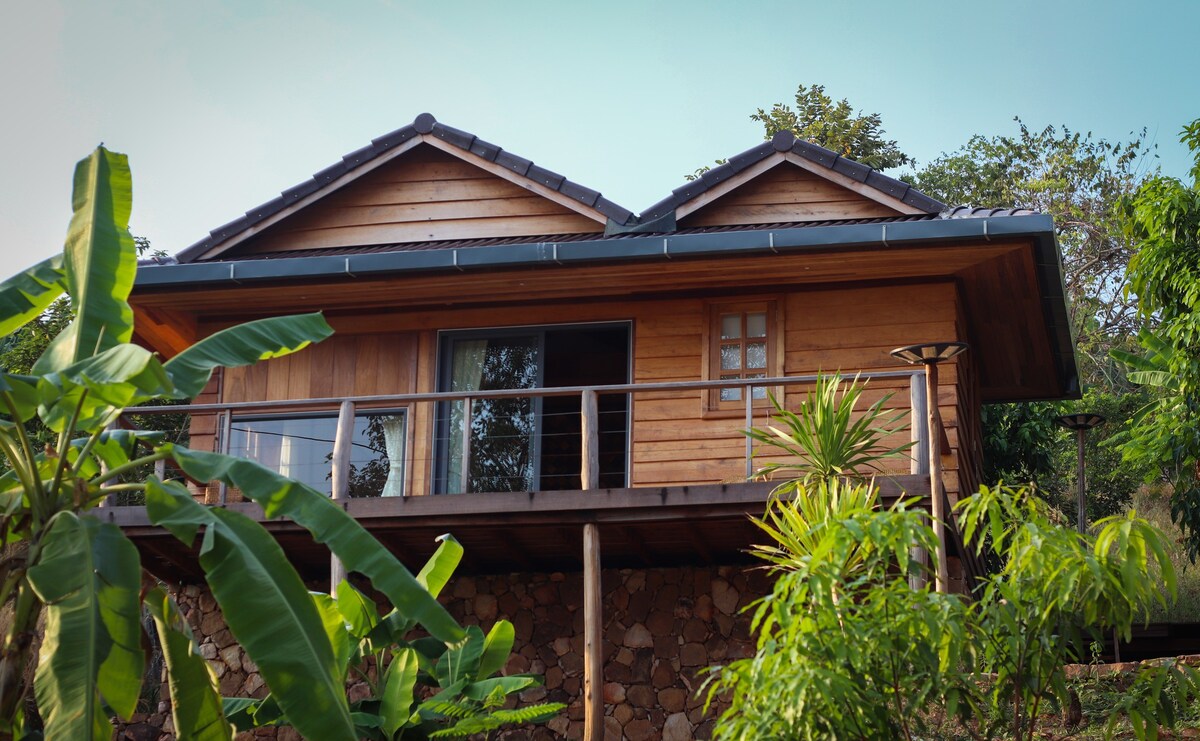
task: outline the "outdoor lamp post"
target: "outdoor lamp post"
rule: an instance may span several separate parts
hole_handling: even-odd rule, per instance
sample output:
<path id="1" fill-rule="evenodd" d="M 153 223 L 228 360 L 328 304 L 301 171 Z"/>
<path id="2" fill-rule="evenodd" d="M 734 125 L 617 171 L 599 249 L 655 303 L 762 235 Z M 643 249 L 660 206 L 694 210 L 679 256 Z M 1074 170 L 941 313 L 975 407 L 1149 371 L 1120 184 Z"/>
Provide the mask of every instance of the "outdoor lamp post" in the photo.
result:
<path id="1" fill-rule="evenodd" d="M 948 567 L 946 549 L 945 523 L 947 516 L 942 478 L 941 453 L 941 420 L 937 401 L 938 385 L 938 364 L 955 357 L 970 347 L 964 342 L 941 342 L 912 345 L 895 349 L 891 352 L 892 356 L 911 364 L 924 364 L 926 371 L 926 399 L 928 430 L 928 446 L 931 510 L 936 541 L 935 568 L 935 579 L 936 591 L 944 593 L 948 591 Z"/>
<path id="2" fill-rule="evenodd" d="M 1078 507 L 1077 526 L 1079 533 L 1085 534 L 1087 529 L 1084 448 L 1086 432 L 1106 421 L 1103 416 L 1091 413 L 1078 413 L 1055 417 L 1055 422 L 1060 426 L 1076 432 L 1077 440 L 1077 503 Z"/>

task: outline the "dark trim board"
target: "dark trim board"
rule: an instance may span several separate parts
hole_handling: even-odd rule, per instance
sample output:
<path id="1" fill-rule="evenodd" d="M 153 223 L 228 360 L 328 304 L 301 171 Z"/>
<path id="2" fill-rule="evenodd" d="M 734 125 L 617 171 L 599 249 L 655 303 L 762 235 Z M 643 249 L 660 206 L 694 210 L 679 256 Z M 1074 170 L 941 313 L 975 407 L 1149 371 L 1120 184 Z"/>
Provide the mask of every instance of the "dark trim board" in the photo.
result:
<path id="1" fill-rule="evenodd" d="M 449 532 L 462 542 L 467 554 L 460 573 L 504 573 L 516 571 L 570 571 L 579 568 L 582 525 L 595 522 L 599 529 L 604 568 L 750 563 L 747 549 L 761 538 L 749 516 L 761 514 L 774 484 L 769 481 L 698 486 L 612 489 L 351 499 L 339 504 L 415 571 L 436 548 L 438 535 Z M 194 582 L 200 576 L 195 550 L 185 552 L 167 531 L 150 523 L 144 507 L 112 507 L 97 511 L 100 516 L 121 527 L 142 552 L 145 567 L 154 575 L 170 581 Z M 247 502 L 226 505 L 260 523 L 271 532 L 307 580 L 327 579 L 330 554 L 302 528 L 289 520 L 267 520 L 258 504 Z M 901 496 L 927 499 L 928 478 L 907 475 L 877 480 L 885 504 Z"/>

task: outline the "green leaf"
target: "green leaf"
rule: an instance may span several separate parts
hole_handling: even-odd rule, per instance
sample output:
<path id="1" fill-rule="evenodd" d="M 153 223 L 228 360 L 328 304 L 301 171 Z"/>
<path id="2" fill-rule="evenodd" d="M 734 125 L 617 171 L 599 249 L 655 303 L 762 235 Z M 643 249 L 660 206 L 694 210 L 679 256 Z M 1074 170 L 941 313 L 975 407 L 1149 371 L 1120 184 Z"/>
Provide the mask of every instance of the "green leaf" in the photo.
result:
<path id="1" fill-rule="evenodd" d="M 37 391 L 39 399 L 38 413 L 44 423 L 54 431 L 61 432 L 79 409 L 77 429 L 102 426 L 120 409 L 169 392 L 173 387 L 161 364 L 151 352 L 136 345 L 127 344 L 111 348 L 96 355 L 84 359 L 59 372 L 48 374 L 37 382 Z"/>
<path id="2" fill-rule="evenodd" d="M 515 638 L 515 629 L 511 622 L 504 620 L 499 620 L 492 627 L 485 640 L 483 651 L 479 666 L 476 672 L 476 679 L 483 680 L 502 670 L 512 650 Z"/>
<path id="3" fill-rule="evenodd" d="M 355 639 L 361 639 L 367 636 L 380 620 L 375 604 L 343 579 L 336 587 L 336 607 L 340 614 L 348 625 L 350 633 Z"/>
<path id="4" fill-rule="evenodd" d="M 64 282 L 71 299 L 76 318 L 50 345 L 34 366 L 34 373 L 42 374 L 63 368 L 92 355 L 130 341 L 133 330 L 133 312 L 126 299 L 133 285 L 136 269 L 136 248 L 127 227 L 132 204 L 131 177 L 126 156 L 100 147 L 76 165 L 72 203 L 74 214 L 70 224 L 63 257 Z"/>
<path id="5" fill-rule="evenodd" d="M 162 482 L 152 476 L 146 481 L 147 513 L 151 521 L 166 528 L 190 546 L 197 528 L 206 528 L 198 557 L 214 596 L 232 633 L 255 663 L 284 713 L 302 735 L 309 738 L 351 740 L 355 738 L 336 658 L 315 603 L 278 544 L 261 526 L 234 511 L 206 508 L 194 501 L 187 489 L 177 482 Z"/>
<path id="6" fill-rule="evenodd" d="M 461 561 L 464 550 L 457 540 L 450 534 L 445 534 L 438 537 L 440 543 L 437 549 L 418 574 L 416 578 L 421 585 L 425 586 L 431 595 L 437 597 L 446 584 Z"/>
<path id="7" fill-rule="evenodd" d="M 101 696 L 122 718 L 128 718 L 136 708 L 143 665 L 141 638 L 139 590 L 141 576 L 138 552 L 117 526 L 65 511 L 56 516 L 43 537 L 43 553 L 27 575 L 32 588 L 45 605 L 46 623 L 35 680 L 35 694 L 50 738 L 96 738 L 97 729 L 103 728 L 105 739 L 111 732 L 101 708 Z"/>
<path id="8" fill-rule="evenodd" d="M 177 736 L 181 739 L 193 739 L 197 741 L 226 741 L 232 737 L 232 726 L 227 718 L 217 687 L 217 679 L 212 669 L 198 652 L 191 629 L 166 591 L 156 587 L 146 594 L 145 605 L 154 619 L 167 670 L 173 720 Z"/>
<path id="9" fill-rule="evenodd" d="M 328 638 L 334 653 L 339 675 L 344 683 L 346 674 L 351 658 L 352 648 L 350 638 L 343 615 L 333 598 L 326 594 L 313 592 L 312 597 L 318 609 Z"/>
<path id="10" fill-rule="evenodd" d="M 463 691 L 464 696 L 472 700 L 482 701 L 498 689 L 504 695 L 520 692 L 528 688 L 541 685 L 541 679 L 535 675 L 522 674 L 491 678 L 479 681 L 466 686 Z"/>
<path id="11" fill-rule="evenodd" d="M 381 700 L 380 713 L 383 719 L 382 728 L 388 737 L 394 737 L 399 729 L 409 724 L 414 698 L 413 694 L 417 677 L 419 662 L 416 651 L 410 648 L 404 648 L 395 652 L 386 673 L 384 691 Z"/>
<path id="12" fill-rule="evenodd" d="M 38 316 L 63 293 L 62 255 L 55 255 L 19 273 L 0 284 L 0 337 L 8 336 Z"/>
<path id="13" fill-rule="evenodd" d="M 287 517 L 306 528 L 317 542 L 326 544 L 342 562 L 347 571 L 363 574 L 405 617 L 419 622 L 430 634 L 447 643 L 456 643 L 464 637 L 464 631 L 445 609 L 391 553 L 340 507 L 316 490 L 286 478 L 254 461 L 216 454 L 173 447 L 174 459 L 187 475 L 201 481 L 222 480 L 262 506 L 267 518 Z"/>
<path id="14" fill-rule="evenodd" d="M 333 332 L 320 313 L 269 318 L 246 323 L 222 330 L 198 342 L 181 352 L 164 365 L 176 388 L 172 398 L 193 398 L 200 393 L 208 382 L 214 369 L 218 367 L 238 367 L 299 351 L 310 344 L 324 340 Z"/>
<path id="15" fill-rule="evenodd" d="M 436 677 L 440 687 L 447 688 L 461 681 L 469 681 L 475 677 L 479 668 L 485 642 L 484 634 L 478 626 L 468 626 L 466 630 L 466 638 L 449 648 L 436 665 Z"/>

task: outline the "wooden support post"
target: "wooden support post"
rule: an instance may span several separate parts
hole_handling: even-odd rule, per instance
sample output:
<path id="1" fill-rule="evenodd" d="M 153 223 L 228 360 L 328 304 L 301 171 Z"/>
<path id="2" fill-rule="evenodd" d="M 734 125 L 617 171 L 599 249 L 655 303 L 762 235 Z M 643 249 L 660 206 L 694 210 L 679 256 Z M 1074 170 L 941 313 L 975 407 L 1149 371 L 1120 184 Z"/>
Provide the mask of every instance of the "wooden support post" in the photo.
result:
<path id="1" fill-rule="evenodd" d="M 745 396 L 745 429 L 750 430 L 753 426 L 753 387 L 749 386 L 742 389 Z M 747 434 L 745 445 L 746 460 L 745 465 L 745 475 L 748 480 L 752 478 L 754 473 L 753 454 L 753 440 Z"/>
<path id="2" fill-rule="evenodd" d="M 941 446 L 938 442 L 940 438 L 941 422 L 938 401 L 938 366 L 936 362 L 925 363 L 927 415 L 929 435 L 928 440 L 931 506 L 934 532 L 936 537 L 936 562 L 935 583 L 937 592 L 948 593 L 948 566 L 946 548 L 946 511 L 942 477 Z"/>
<path id="3" fill-rule="evenodd" d="M 350 401 L 343 401 L 340 406 L 335 436 L 332 460 L 332 497 L 335 502 L 349 499 L 349 485 L 350 463 L 354 431 L 355 413 L 355 404 Z M 330 594 L 335 594 L 338 585 L 346 576 L 345 568 L 336 556 L 331 555 Z"/>
<path id="4" fill-rule="evenodd" d="M 600 546 L 597 524 L 592 523 L 584 524 L 583 537 L 584 566 L 583 570 L 584 602 L 584 741 L 604 741 L 604 710 L 603 687 L 602 642 L 603 612 L 602 608 Z"/>
<path id="5" fill-rule="evenodd" d="M 582 434 L 581 463 L 581 489 L 586 490 L 599 488 L 599 460 L 598 399 L 596 391 L 592 389 L 584 389 L 581 394 L 581 430 Z"/>

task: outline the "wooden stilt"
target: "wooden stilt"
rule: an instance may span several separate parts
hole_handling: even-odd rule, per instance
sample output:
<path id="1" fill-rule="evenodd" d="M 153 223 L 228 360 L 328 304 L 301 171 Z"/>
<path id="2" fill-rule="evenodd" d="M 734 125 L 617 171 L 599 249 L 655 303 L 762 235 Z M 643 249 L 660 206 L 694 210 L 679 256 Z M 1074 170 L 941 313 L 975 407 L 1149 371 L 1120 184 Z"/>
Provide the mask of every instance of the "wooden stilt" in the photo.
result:
<path id="1" fill-rule="evenodd" d="M 594 523 L 584 525 L 583 537 L 584 621 L 584 741 L 602 741 L 604 736 L 604 702 L 603 697 L 602 630 L 603 615 L 602 610 L 600 548 L 598 529 Z"/>
<path id="2" fill-rule="evenodd" d="M 350 401 L 343 401 L 340 406 L 333 451 L 332 464 L 332 498 L 336 501 L 349 499 L 349 479 L 350 459 L 354 430 L 355 404 Z M 336 593 L 337 585 L 347 576 L 344 567 L 336 556 L 331 555 L 330 594 Z"/>

